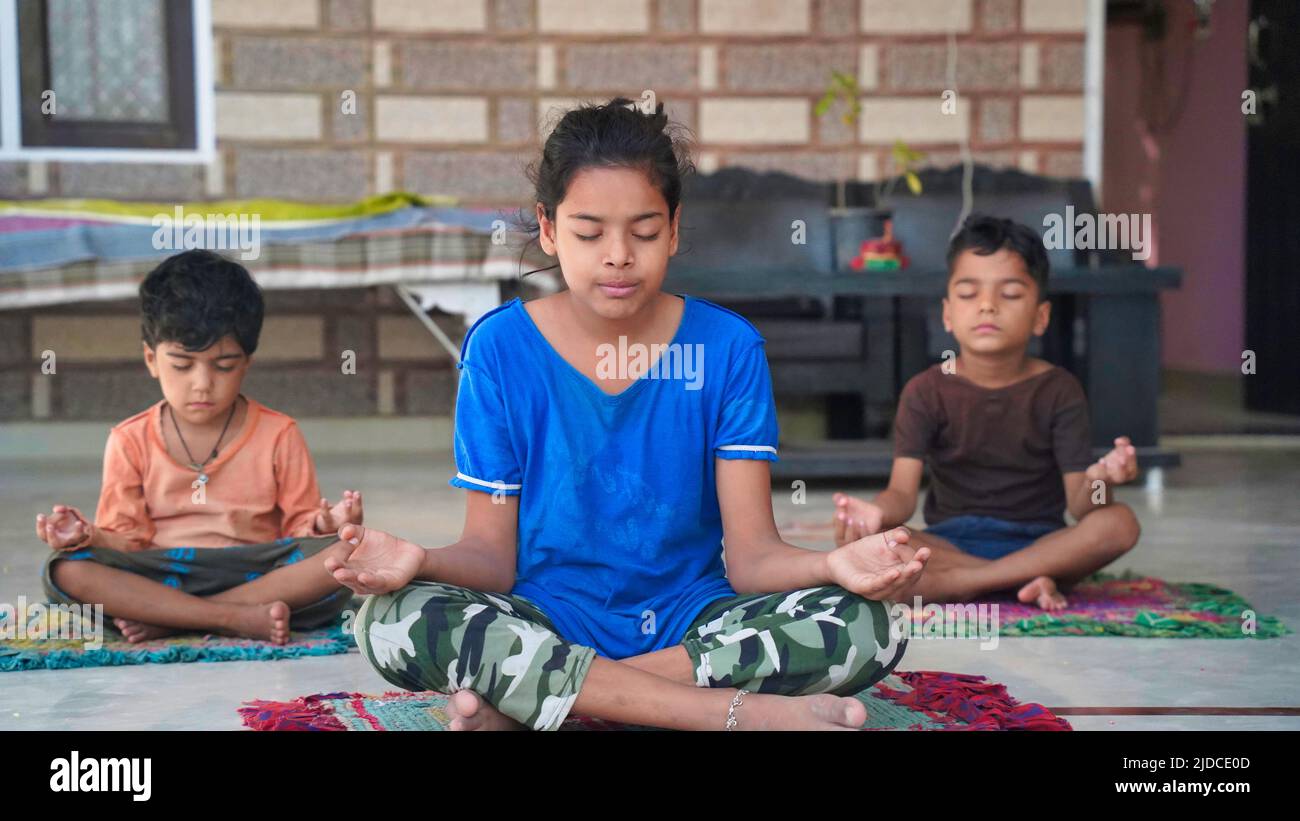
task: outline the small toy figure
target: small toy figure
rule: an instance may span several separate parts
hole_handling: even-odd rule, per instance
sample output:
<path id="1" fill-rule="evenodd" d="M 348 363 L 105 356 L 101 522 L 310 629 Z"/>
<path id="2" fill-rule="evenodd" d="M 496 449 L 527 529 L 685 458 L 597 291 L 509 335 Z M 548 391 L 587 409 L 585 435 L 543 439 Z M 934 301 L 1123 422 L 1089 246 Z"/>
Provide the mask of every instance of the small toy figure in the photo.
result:
<path id="1" fill-rule="evenodd" d="M 892 219 L 885 219 L 884 224 L 884 233 L 882 237 L 864 241 L 858 254 L 850 263 L 852 270 L 883 271 L 893 271 L 906 268 L 910 262 L 903 252 L 902 244 L 893 237 Z"/>

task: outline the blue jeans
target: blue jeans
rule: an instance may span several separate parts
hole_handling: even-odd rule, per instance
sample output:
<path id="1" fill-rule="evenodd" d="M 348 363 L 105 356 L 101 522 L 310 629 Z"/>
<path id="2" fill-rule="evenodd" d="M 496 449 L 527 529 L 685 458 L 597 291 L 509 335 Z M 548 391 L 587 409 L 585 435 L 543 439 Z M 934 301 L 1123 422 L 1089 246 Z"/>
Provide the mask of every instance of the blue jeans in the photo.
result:
<path id="1" fill-rule="evenodd" d="M 996 559 L 1026 547 L 1041 537 L 1064 527 L 1064 523 L 1036 522 L 1019 522 L 978 515 L 963 515 L 944 520 L 924 531 L 945 539 L 966 553 L 988 559 Z"/>

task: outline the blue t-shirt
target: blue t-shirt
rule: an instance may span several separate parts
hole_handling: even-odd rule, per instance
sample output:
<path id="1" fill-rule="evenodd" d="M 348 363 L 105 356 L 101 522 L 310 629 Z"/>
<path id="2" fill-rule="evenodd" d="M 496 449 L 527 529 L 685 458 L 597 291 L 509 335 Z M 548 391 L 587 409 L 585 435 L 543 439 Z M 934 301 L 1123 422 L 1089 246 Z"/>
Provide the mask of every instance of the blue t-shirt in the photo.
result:
<path id="1" fill-rule="evenodd" d="M 625 344 L 597 350 L 603 372 L 618 378 L 617 365 L 643 355 L 652 368 L 616 395 L 608 395 L 558 354 L 517 298 L 484 315 L 470 329 L 463 342 L 455 417 L 456 486 L 469 490 L 520 496 L 515 594 L 532 601 L 550 617 L 562 637 L 615 660 L 679 644 L 692 620 L 712 601 L 736 595 L 726 579 L 722 553 L 722 523 L 716 487 L 714 458 L 777 460 L 778 428 L 763 337 L 744 317 L 702 299 L 686 296 L 680 327 L 664 353 Z"/>

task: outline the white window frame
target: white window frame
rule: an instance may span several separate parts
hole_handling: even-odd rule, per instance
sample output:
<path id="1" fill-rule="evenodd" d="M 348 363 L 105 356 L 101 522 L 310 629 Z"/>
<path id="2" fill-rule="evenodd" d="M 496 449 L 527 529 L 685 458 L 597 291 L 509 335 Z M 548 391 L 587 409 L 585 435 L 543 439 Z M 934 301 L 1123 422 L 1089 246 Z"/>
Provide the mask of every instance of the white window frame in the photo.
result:
<path id="1" fill-rule="evenodd" d="M 193 12 L 193 39 L 196 148 L 192 149 L 39 147 L 22 146 L 17 16 L 16 0 L 0 0 L 0 161 L 35 161 L 206 164 L 215 161 L 213 49 L 210 0 L 191 0 Z"/>

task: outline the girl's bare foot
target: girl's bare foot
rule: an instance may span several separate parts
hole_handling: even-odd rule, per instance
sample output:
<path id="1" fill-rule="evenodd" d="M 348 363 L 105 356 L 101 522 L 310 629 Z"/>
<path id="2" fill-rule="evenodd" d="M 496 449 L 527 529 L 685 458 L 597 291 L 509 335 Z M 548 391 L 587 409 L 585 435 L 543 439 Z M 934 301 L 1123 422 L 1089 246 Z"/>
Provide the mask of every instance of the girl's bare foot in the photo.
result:
<path id="1" fill-rule="evenodd" d="M 1039 576 L 1021 588 L 1017 595 L 1018 600 L 1024 603 L 1036 602 L 1041 609 L 1048 611 L 1055 611 L 1063 609 L 1067 606 L 1067 599 L 1058 590 L 1054 580 L 1046 576 Z"/>
<path id="2" fill-rule="evenodd" d="M 153 625 L 121 618 L 116 618 L 114 623 L 127 641 L 133 643 L 148 641 L 176 634 L 183 631 L 175 628 Z"/>
<path id="3" fill-rule="evenodd" d="M 268 641 L 281 645 L 287 643 L 290 633 L 290 610 L 286 602 L 277 601 L 266 604 L 250 605 L 230 604 L 232 616 L 228 624 L 228 631 L 241 637 Z"/>
<path id="4" fill-rule="evenodd" d="M 448 702 L 447 712 L 451 719 L 449 729 L 453 731 L 470 731 L 479 730 L 486 731 L 525 730 L 525 726 L 500 712 L 473 690 L 463 689 L 451 695 Z"/>
<path id="5" fill-rule="evenodd" d="M 804 696 L 787 696 L 746 693 L 734 714 L 737 720 L 735 730 L 811 730 L 834 731 L 860 729 L 867 719 L 867 709 L 863 703 L 854 698 L 823 694 Z M 725 714 L 720 717 L 718 729 L 725 729 Z"/>

